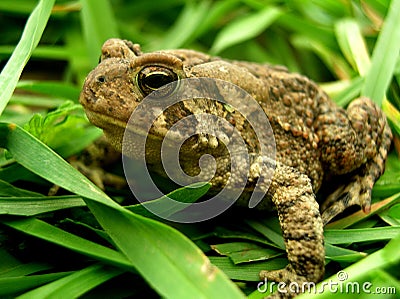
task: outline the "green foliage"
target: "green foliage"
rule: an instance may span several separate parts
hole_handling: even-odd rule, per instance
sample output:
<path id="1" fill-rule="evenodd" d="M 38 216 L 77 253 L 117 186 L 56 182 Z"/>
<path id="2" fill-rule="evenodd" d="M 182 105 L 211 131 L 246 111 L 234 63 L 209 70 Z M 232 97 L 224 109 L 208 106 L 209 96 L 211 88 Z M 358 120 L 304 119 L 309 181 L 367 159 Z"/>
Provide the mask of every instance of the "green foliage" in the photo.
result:
<path id="1" fill-rule="evenodd" d="M 0 77 L 0 221 L 0 296 L 34 298 L 89 295 L 100 298 L 107 294 L 124 297 L 132 296 L 143 297 L 157 293 L 163 297 L 176 298 L 198 297 L 202 298 L 237 297 L 262 298 L 265 294 L 256 291 L 259 271 L 284 267 L 286 263 L 283 241 L 276 217 L 232 212 L 206 223 L 187 225 L 171 224 L 150 215 L 139 205 L 134 205 L 126 193 L 108 188 L 106 195 L 49 148 L 66 158 L 79 152 L 99 136 L 100 131 L 88 123 L 78 103 L 79 92 L 85 76 L 97 62 L 102 44 L 109 37 L 120 37 L 140 43 L 144 51 L 184 47 L 217 54 L 227 58 L 286 65 L 290 70 L 302 73 L 317 81 L 338 104 L 344 106 L 357 96 L 368 96 L 381 105 L 387 115 L 396 138 L 400 133 L 400 42 L 400 0 L 383 1 L 289 0 L 242 1 L 234 0 L 210 1 L 175 0 L 171 1 L 85 0 L 78 1 L 56 0 L 1 0 L 0 5 L 0 62 L 3 67 Z M 367 216 L 360 211 L 329 224 L 326 229 L 326 282 L 337 279 L 336 273 L 342 269 L 349 275 L 348 281 L 369 282 L 375 287 L 396 287 L 399 293 L 399 281 L 400 163 L 394 149 L 387 162 L 386 171 L 374 188 L 372 211 Z M 179 201 L 194 202 L 208 191 L 209 185 L 199 185 L 174 191 L 168 195 Z M 53 183 L 61 187 L 67 192 L 53 197 L 44 196 Z M 342 297 L 347 294 L 326 292 L 318 297 Z M 163 205 L 162 197 L 146 204 Z M 125 208 L 116 203 L 109 196 L 124 203 Z M 170 214 L 177 212 L 172 206 Z"/>

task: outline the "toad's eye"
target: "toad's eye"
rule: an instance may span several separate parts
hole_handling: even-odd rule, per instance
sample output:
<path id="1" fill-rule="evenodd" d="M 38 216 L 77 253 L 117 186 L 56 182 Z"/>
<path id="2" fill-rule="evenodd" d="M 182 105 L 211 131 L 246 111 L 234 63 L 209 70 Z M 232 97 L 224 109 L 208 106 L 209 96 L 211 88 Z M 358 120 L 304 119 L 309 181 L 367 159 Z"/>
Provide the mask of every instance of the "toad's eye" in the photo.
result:
<path id="1" fill-rule="evenodd" d="M 137 74 L 136 79 L 136 83 L 141 91 L 145 96 L 158 89 L 170 83 L 176 83 L 168 85 L 164 90 L 162 88 L 163 96 L 167 96 L 171 94 L 175 90 L 177 86 L 177 82 L 179 78 L 178 75 L 171 70 L 167 68 L 159 66 L 149 66 L 144 68 Z"/>

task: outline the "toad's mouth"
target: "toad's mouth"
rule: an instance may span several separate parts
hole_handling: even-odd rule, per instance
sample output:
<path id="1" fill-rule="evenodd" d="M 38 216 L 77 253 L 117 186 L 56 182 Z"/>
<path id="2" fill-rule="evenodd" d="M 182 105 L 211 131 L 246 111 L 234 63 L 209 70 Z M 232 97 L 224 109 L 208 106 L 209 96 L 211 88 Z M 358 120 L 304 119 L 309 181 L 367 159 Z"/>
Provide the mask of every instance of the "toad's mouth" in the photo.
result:
<path id="1" fill-rule="evenodd" d="M 122 142 L 123 136 L 125 133 L 125 131 L 142 136 L 146 136 L 151 139 L 158 140 L 162 140 L 164 137 L 158 134 L 154 134 L 150 131 L 146 131 L 140 127 L 142 126 L 128 125 L 128 121 L 119 119 L 113 116 L 106 115 L 90 110 L 85 110 L 87 116 L 90 122 L 97 127 L 102 128 L 106 135 L 110 136 L 114 136 L 114 138 L 120 138 L 119 142 Z"/>

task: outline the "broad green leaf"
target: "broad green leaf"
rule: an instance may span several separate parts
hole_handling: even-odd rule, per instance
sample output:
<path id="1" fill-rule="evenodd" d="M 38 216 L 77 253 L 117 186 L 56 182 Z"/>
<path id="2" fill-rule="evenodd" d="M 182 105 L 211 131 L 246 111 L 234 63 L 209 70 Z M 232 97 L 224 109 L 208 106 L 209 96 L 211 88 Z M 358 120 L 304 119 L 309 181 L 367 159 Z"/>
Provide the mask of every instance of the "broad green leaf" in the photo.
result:
<path id="1" fill-rule="evenodd" d="M 3 69 L 0 75 L 0 114 L 2 113 L 12 94 L 18 81 L 23 69 L 30 57 L 33 51 L 39 42 L 48 20 L 55 0 L 41 0 L 31 14 L 27 22 L 23 33 L 19 42 L 12 55 Z"/>
<path id="2" fill-rule="evenodd" d="M 229 24 L 222 29 L 216 38 L 212 47 L 210 51 L 212 54 L 216 54 L 229 47 L 233 45 L 237 44 L 255 37 L 265 30 L 269 26 L 282 14 L 281 10 L 275 7 L 267 7 L 257 12 L 240 18 L 239 18 Z"/>
<path id="3" fill-rule="evenodd" d="M 221 273 L 219 269 L 213 266 L 208 259 L 195 245 L 173 228 L 151 220 L 137 216 L 133 217 L 125 213 L 114 216 L 112 209 L 105 206 L 101 206 L 93 202 L 86 202 L 93 213 L 117 246 L 135 266 L 138 271 L 155 290 L 167 297 L 174 298 L 185 298 L 189 295 L 198 298 L 222 297 L 227 295 L 231 298 L 244 298 L 239 290 Z"/>

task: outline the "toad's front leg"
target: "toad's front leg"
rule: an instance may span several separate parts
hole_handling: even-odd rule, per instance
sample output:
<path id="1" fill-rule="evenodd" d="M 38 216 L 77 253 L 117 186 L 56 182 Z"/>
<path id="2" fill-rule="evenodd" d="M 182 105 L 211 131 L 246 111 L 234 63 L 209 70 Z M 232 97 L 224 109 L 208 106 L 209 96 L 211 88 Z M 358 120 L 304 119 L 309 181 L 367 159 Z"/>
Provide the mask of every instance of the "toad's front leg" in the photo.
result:
<path id="1" fill-rule="evenodd" d="M 323 225 L 318 204 L 316 201 L 310 179 L 293 168 L 278 164 L 268 192 L 276 206 L 283 235 L 288 259 L 289 263 L 286 268 L 274 271 L 261 271 L 260 278 L 285 283 L 286 287 L 283 291 L 274 293 L 271 297 L 276 298 L 291 298 L 297 294 L 292 292 L 298 287 L 301 292 L 304 283 L 311 282 L 317 282 L 321 280 L 324 274 L 324 259 L 325 255 L 323 233 Z"/>

